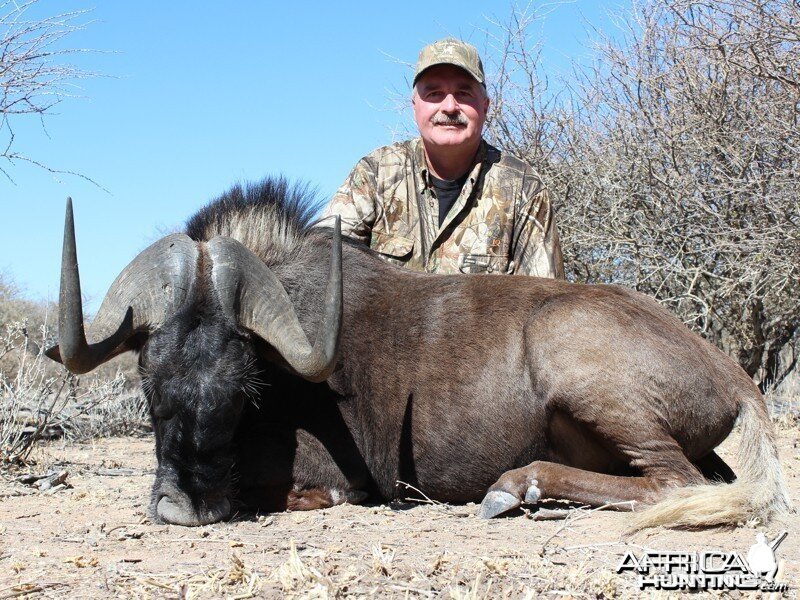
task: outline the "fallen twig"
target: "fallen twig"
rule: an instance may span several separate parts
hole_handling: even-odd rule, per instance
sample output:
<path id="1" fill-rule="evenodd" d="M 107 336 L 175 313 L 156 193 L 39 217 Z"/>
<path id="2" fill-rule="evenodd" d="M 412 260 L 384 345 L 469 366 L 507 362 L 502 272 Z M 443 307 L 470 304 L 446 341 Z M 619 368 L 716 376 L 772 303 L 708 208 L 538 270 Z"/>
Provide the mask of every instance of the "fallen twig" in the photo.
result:
<path id="1" fill-rule="evenodd" d="M 422 496 L 422 499 L 416 498 L 407 498 L 403 500 L 405 501 L 419 503 L 429 504 L 443 507 L 447 506 L 444 503 L 434 500 L 429 497 L 420 490 L 412 485 L 402 481 L 397 480 L 395 485 L 402 485 L 406 488 L 411 490 Z"/>
<path id="2" fill-rule="evenodd" d="M 564 522 L 560 527 L 543 542 L 540 552 L 544 554 L 547 544 L 571 524 L 588 516 L 598 511 L 617 506 L 628 505 L 633 504 L 627 500 L 626 502 L 610 503 L 588 510 L 584 507 L 570 510 L 570 514 L 565 517 Z"/>

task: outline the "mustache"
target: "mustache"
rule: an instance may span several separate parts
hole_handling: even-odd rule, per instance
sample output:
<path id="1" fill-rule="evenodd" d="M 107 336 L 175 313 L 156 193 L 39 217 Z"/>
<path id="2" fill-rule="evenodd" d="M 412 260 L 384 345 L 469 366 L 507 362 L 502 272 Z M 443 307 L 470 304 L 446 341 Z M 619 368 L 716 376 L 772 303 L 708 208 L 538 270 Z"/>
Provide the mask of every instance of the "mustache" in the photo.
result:
<path id="1" fill-rule="evenodd" d="M 434 125 L 457 126 L 468 126 L 468 121 L 462 112 L 455 115 L 449 115 L 442 113 L 438 113 L 433 117 L 432 122 Z"/>

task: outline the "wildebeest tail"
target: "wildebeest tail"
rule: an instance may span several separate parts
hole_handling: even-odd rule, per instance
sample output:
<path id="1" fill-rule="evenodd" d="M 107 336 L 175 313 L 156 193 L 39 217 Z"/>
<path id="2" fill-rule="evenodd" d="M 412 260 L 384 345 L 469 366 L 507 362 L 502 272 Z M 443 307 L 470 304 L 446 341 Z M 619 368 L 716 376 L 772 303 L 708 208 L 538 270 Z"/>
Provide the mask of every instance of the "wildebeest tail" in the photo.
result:
<path id="1" fill-rule="evenodd" d="M 774 430 L 762 397 L 755 392 L 742 399 L 740 406 L 740 428 L 741 438 L 736 457 L 738 478 L 732 483 L 694 485 L 673 490 L 664 499 L 640 513 L 636 520 L 637 528 L 665 525 L 675 527 L 699 527 L 744 522 L 756 519 L 763 523 L 780 514 L 788 512 L 791 506 L 779 460 Z"/>

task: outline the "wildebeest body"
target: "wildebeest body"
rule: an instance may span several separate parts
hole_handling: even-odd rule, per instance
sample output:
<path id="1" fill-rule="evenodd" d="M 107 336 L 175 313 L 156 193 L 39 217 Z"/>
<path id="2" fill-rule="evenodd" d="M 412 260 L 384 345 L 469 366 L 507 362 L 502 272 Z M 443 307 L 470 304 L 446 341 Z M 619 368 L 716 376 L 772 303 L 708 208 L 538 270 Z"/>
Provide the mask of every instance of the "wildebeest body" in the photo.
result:
<path id="1" fill-rule="evenodd" d="M 523 502 L 550 496 L 596 505 L 636 500 L 651 503 L 668 497 L 670 488 L 703 484 L 703 475 L 731 473 L 713 452 L 742 413 L 745 433 L 744 476 L 732 486 L 690 489 L 666 504 L 671 521 L 677 511 L 701 515 L 686 522 L 716 522 L 779 512 L 788 506 L 764 402 L 745 373 L 719 350 L 691 333 L 654 301 L 620 287 L 581 285 L 535 278 L 484 276 L 438 276 L 412 273 L 380 261 L 370 251 L 349 242 L 342 247 L 342 321 L 334 363 L 320 368 L 327 380 L 316 384 L 296 375 L 292 360 L 243 323 L 253 323 L 246 285 L 227 277 L 227 264 L 243 260 L 226 238 L 238 240 L 269 268 L 260 277 L 277 278 L 309 340 L 330 327 L 320 307 L 329 305 L 331 232 L 309 228 L 300 203 L 293 204 L 269 182 L 245 191 L 236 189 L 199 213 L 189 223 L 180 262 L 196 260 L 196 277 L 169 284 L 187 298 L 160 323 L 127 338 L 121 350 L 140 347 L 144 389 L 152 403 L 159 465 L 153 492 L 153 514 L 168 521 L 195 524 L 224 518 L 231 497 L 250 507 L 268 510 L 313 508 L 345 501 L 382 500 L 410 494 L 398 481 L 414 486 L 433 499 L 456 502 L 484 500 L 480 514 L 490 517 Z"/>
<path id="2" fill-rule="evenodd" d="M 285 438 L 296 427 L 338 445 L 331 462 L 346 461 L 348 454 L 360 455 L 345 472 L 356 487 L 369 483 L 378 500 L 409 492 L 395 485 L 397 479 L 411 484 L 438 500 L 459 502 L 480 500 L 501 472 L 538 460 L 565 460 L 607 472 L 630 472 L 619 450 L 599 442 L 593 427 L 617 418 L 625 428 L 658 428 L 678 440 L 691 461 L 705 456 L 729 433 L 737 414 L 737 403 L 727 390 L 738 373 L 725 362 L 721 366 L 716 349 L 694 337 L 671 338 L 677 323 L 658 306 L 619 288 L 517 278 L 414 275 L 382 263 L 355 247 L 344 247 L 345 297 L 342 340 L 338 368 L 325 384 L 310 384 L 272 368 L 270 396 L 286 400 L 268 402 L 243 422 L 282 420 L 269 434 L 251 436 L 244 455 L 259 455 L 255 470 L 273 462 L 270 451 L 258 452 L 264 440 Z M 298 306 L 316 307 L 321 301 L 314 291 L 324 289 L 326 245 L 309 253 L 309 262 L 291 265 L 304 276 L 301 283 L 275 269 Z M 590 453 L 584 448 L 574 449 L 550 429 L 556 413 L 593 442 Z M 314 443 L 311 449 L 297 448 L 298 455 L 312 454 L 292 476 L 303 485 L 319 485 L 313 464 L 323 450 Z M 310 333 L 315 326 L 315 314 L 299 315 Z M 561 378 L 586 381 L 584 386 L 559 386 Z M 697 370 L 697 353 L 707 354 L 707 369 Z M 346 445 L 330 433 L 337 426 Z M 284 452 L 284 461 L 291 465 L 291 452 Z"/>

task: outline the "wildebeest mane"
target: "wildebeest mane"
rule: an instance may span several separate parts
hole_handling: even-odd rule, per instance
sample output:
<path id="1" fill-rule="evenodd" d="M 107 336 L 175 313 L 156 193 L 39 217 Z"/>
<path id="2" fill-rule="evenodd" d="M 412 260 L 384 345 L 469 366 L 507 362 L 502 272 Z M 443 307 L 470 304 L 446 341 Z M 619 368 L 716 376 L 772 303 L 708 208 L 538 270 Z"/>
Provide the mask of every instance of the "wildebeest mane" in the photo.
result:
<path id="1" fill-rule="evenodd" d="M 283 177 L 272 178 L 268 177 L 258 182 L 236 185 L 201 209 L 186 224 L 186 234 L 196 241 L 207 241 L 216 236 L 226 236 L 236 239 L 255 253 L 268 265 L 283 262 L 297 251 L 322 207 L 322 202 L 316 191 L 304 183 L 290 183 Z"/>

